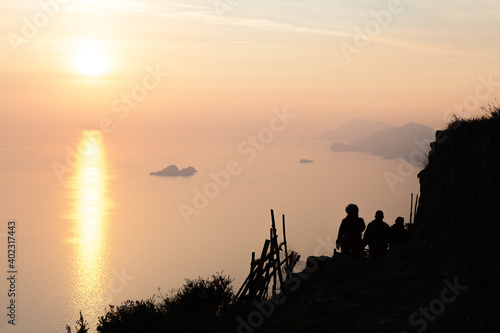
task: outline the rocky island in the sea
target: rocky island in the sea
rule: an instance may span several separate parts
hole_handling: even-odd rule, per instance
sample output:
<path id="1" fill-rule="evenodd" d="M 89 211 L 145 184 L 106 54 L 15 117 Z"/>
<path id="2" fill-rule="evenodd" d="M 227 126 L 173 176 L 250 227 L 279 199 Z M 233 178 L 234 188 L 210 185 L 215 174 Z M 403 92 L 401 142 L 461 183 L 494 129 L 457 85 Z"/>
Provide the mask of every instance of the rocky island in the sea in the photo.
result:
<path id="1" fill-rule="evenodd" d="M 180 176 L 184 177 L 188 177 L 194 175 L 197 171 L 195 168 L 190 166 L 186 168 L 180 169 L 175 165 L 171 165 L 167 167 L 160 171 L 155 172 L 151 172 L 150 175 L 160 176 L 175 177 Z"/>

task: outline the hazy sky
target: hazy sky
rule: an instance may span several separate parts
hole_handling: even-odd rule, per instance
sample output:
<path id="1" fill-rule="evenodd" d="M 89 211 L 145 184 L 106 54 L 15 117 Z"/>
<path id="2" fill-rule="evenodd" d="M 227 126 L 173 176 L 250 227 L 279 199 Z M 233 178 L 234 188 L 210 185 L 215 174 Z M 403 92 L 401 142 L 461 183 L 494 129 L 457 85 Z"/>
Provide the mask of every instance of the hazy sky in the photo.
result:
<path id="1" fill-rule="evenodd" d="M 317 134 L 354 116 L 391 122 L 396 125 L 415 120 L 434 127 L 442 126 L 447 110 L 468 101 L 473 109 L 492 101 L 500 95 L 500 83 L 476 89 L 482 76 L 486 81 L 500 82 L 500 2 L 496 0 L 422 0 L 418 1 L 344 0 L 219 0 L 140 0 L 72 0 L 23 0 L 11 1 L 1 0 L 0 5 L 0 92 L 0 119 L 2 128 L 95 128 L 103 118 L 140 127 L 204 130 L 224 128 L 238 130 L 253 122 L 257 123 L 271 116 L 273 107 L 286 107 L 298 117 L 296 132 Z M 151 78 L 150 71 L 162 73 Z M 132 101 L 125 98 L 133 92 Z"/>

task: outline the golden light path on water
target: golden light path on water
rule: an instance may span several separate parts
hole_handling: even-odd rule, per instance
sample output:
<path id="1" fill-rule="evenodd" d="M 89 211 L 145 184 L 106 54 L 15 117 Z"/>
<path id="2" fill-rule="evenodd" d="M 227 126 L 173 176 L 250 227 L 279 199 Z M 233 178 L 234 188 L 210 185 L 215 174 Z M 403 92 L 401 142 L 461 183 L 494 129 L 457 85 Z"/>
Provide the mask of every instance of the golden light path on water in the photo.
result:
<path id="1" fill-rule="evenodd" d="M 72 298 L 73 304 L 77 309 L 82 311 L 85 319 L 89 322 L 91 330 L 94 331 L 98 316 L 102 314 L 102 310 L 110 301 L 109 287 L 110 273 L 108 254 L 109 246 L 109 240 L 107 234 L 107 225 L 110 203 L 107 190 L 108 175 L 104 148 L 95 131 L 86 131 L 82 134 L 77 151 L 81 159 L 70 187 L 73 200 L 71 217 L 74 237 L 74 249 L 72 257 L 73 267 L 73 280 L 74 288 Z"/>

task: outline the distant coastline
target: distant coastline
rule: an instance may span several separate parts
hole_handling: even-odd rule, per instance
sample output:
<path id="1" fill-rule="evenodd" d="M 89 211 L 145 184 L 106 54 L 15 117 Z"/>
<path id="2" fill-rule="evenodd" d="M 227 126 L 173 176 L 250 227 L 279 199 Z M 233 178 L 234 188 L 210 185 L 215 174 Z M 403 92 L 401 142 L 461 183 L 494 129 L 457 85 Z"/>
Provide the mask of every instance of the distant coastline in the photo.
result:
<path id="1" fill-rule="evenodd" d="M 392 127 L 375 133 L 358 140 L 348 143 L 335 141 L 331 144 L 330 150 L 334 152 L 358 152 L 369 153 L 381 157 L 385 159 L 402 158 L 417 166 L 422 166 L 429 151 L 428 144 L 431 140 L 434 134 L 434 130 L 428 126 L 411 122 L 405 125 L 396 127 Z"/>

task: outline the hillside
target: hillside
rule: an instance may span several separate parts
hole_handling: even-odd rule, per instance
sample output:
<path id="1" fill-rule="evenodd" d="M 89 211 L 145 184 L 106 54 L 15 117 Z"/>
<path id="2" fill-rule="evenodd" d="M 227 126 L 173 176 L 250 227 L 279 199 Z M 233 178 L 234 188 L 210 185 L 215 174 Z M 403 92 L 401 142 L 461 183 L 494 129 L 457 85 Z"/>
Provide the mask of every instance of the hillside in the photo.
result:
<path id="1" fill-rule="evenodd" d="M 471 307 L 468 301 L 468 295 L 460 289 L 462 281 L 458 281 L 458 289 L 452 289 L 457 284 L 454 278 L 444 278 L 438 274 L 433 252 L 421 249 L 403 248 L 388 254 L 384 264 L 376 263 L 369 259 L 358 259 L 347 256 L 321 257 L 308 257 L 308 268 L 293 277 L 299 287 L 296 291 L 285 293 L 283 305 L 274 308 L 271 316 L 259 327 L 254 326 L 255 332 L 277 332 L 281 333 L 304 332 L 372 333 L 425 331 L 431 333 L 451 332 L 456 333 L 485 332 L 475 319 L 468 315 Z M 441 299 L 444 290 L 445 296 L 454 301 L 444 304 L 442 309 L 428 310 Z M 426 320 L 426 316 L 430 316 L 431 320 Z M 260 309 L 267 308 L 261 304 Z M 244 318 L 252 319 L 249 315 Z"/>
<path id="2" fill-rule="evenodd" d="M 387 158 L 394 158 L 401 157 L 406 159 L 415 164 L 422 164 L 423 160 L 419 162 L 418 158 L 422 158 L 428 151 L 428 145 L 433 135 L 434 130 L 427 126 L 411 122 L 402 126 L 389 128 L 373 134 L 348 144 L 338 142 L 334 142 L 330 148 L 333 151 L 352 151 L 368 153 Z M 415 156 L 420 156 L 416 158 L 412 156 L 412 152 L 417 152 Z"/>
<path id="3" fill-rule="evenodd" d="M 500 108 L 491 110 L 491 116 L 466 121 L 456 120 L 443 131 L 438 131 L 430 153 L 428 166 L 419 174 L 421 189 L 420 207 L 416 219 L 417 226 L 416 241 L 418 245 L 427 247 L 435 251 L 440 262 L 440 273 L 462 276 L 477 288 L 478 296 L 484 300 L 483 306 L 499 308 L 500 287 L 498 283 L 500 276 L 500 142 Z"/>

